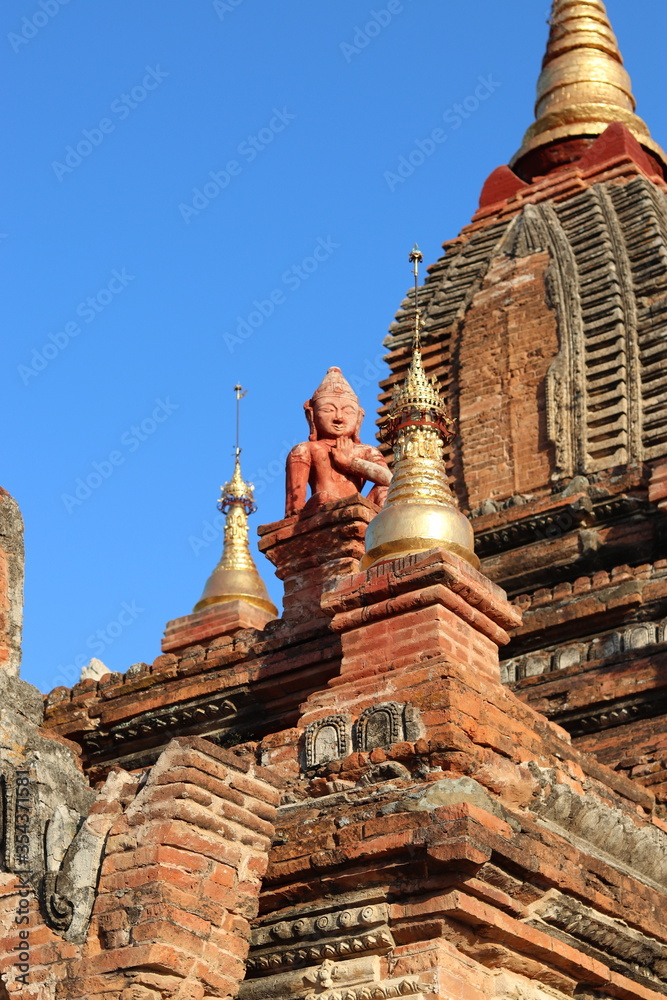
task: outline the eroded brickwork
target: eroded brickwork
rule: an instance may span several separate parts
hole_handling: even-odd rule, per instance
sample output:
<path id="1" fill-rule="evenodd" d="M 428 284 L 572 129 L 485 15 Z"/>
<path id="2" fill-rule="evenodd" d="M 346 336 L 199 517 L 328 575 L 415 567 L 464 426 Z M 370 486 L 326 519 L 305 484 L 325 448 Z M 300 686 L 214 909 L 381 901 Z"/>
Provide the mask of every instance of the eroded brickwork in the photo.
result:
<path id="1" fill-rule="evenodd" d="M 555 316 L 548 300 L 546 275 L 551 262 L 547 253 L 538 253 L 525 258 L 503 257 L 492 264 L 480 289 L 471 301 L 466 316 L 465 337 L 461 338 L 455 363 L 457 373 L 458 411 L 457 415 L 459 459 L 465 471 L 465 482 L 469 508 L 478 508 L 485 500 L 542 490 L 551 473 L 552 448 L 547 435 L 546 374 L 559 351 Z"/>
<path id="2" fill-rule="evenodd" d="M 95 997 L 150 1000 L 165 997 L 234 996 L 243 978 L 252 918 L 256 915 L 260 888 L 273 835 L 280 778 L 257 767 L 247 758 L 213 746 L 206 740 L 180 738 L 169 743 L 149 773 L 112 770 L 104 786 L 68 833 L 59 831 L 59 812 L 28 810 L 19 817 L 36 854 L 29 867 L 17 861 L 14 874 L 6 874 L 0 895 L 2 975 L 10 994 L 58 998 Z M 34 761 L 23 761 L 14 776 L 18 789 L 32 790 L 37 772 Z M 65 838 L 58 857 L 51 849 L 58 833 Z"/>
<path id="3" fill-rule="evenodd" d="M 14 676 L 18 675 L 21 653 L 21 640 L 23 605 L 24 548 L 23 543 L 23 523 L 20 511 L 16 502 L 6 491 L 0 488 L 0 670 L 7 674 Z"/>
<path id="4" fill-rule="evenodd" d="M 448 552 L 436 551 L 383 563 L 363 573 L 324 571 L 308 578 L 327 628 L 305 643 L 299 615 L 267 630 L 161 657 L 150 670 L 79 686 L 68 699 L 52 700 L 46 732 L 90 733 L 104 724 L 101 710 L 141 697 L 140 680 L 151 705 L 173 698 L 172 682 L 180 678 L 191 697 L 206 678 L 273 676 L 286 685 L 297 676 L 274 663 L 275 642 L 306 671 L 328 647 L 333 672 L 302 698 L 292 724 L 288 713 L 258 740 L 225 750 L 195 735 L 156 740 L 137 726 L 115 757 L 150 762 L 142 768 L 120 769 L 104 748 L 87 741 L 87 770 L 106 781 L 80 827 L 105 839 L 88 921 L 68 922 L 67 902 L 76 892 L 74 860 L 85 843 L 66 850 L 52 886 L 50 911 L 31 896 L 31 981 L 35 995 L 133 1000 L 214 996 L 319 998 L 442 997 L 570 996 L 588 988 L 601 995 L 648 998 L 663 992 L 667 946 L 661 915 L 667 883 L 667 827 L 660 818 L 646 771 L 611 770 L 573 745 L 567 733 L 520 700 L 502 684 L 499 657 L 514 630 L 531 629 L 529 605 L 524 617 L 486 577 Z M 334 503 L 307 523 L 295 516 L 263 530 L 269 546 L 279 540 L 292 566 L 291 530 L 300 548 L 309 537 L 315 554 L 327 522 L 347 525 L 350 547 L 362 539 L 368 513 L 359 498 Z M 11 922 L 18 903 L 16 876 L 8 876 L 3 901 L 6 952 L 20 941 Z M 581 591 L 599 603 L 612 579 L 599 577 Z M 648 573 L 628 577 L 641 592 L 655 580 Z M 10 958 L 3 967 L 11 993 L 16 984 Z M 234 741 L 233 712 L 224 731 Z M 203 732 L 210 722 L 189 720 Z"/>

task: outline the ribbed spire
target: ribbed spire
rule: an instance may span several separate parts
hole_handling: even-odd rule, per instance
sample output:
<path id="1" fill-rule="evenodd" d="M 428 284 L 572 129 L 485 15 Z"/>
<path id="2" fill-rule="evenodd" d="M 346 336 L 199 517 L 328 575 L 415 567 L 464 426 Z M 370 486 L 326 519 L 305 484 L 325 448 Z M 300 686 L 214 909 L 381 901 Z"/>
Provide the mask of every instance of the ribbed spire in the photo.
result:
<path id="1" fill-rule="evenodd" d="M 521 148 L 511 162 L 512 167 L 529 153 L 555 142 L 598 137 L 611 123 L 619 122 L 626 126 L 639 142 L 665 165 L 667 158 L 664 152 L 652 139 L 647 125 L 635 113 L 635 104 L 630 77 L 624 67 L 619 47 L 602 0 L 553 0 L 548 43 L 537 87 L 536 121 L 527 131 Z"/>

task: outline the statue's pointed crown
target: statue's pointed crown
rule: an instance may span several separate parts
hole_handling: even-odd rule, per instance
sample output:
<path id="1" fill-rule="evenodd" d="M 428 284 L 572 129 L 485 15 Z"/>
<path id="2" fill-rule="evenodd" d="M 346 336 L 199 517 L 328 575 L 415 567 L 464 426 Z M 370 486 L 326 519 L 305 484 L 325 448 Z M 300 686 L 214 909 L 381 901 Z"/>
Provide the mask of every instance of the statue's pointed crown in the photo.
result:
<path id="1" fill-rule="evenodd" d="M 353 389 L 343 375 L 339 367 L 334 366 L 329 368 L 321 383 L 311 397 L 311 403 L 314 403 L 320 396 L 333 396 L 348 397 L 359 405 L 359 400 Z"/>

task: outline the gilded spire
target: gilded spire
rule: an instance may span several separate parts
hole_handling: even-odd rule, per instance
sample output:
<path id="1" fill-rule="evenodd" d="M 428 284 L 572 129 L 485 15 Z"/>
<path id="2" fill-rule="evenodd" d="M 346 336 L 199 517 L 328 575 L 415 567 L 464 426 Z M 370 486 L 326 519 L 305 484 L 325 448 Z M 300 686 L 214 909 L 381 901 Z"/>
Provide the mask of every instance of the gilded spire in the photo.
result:
<path id="1" fill-rule="evenodd" d="M 277 609 L 270 599 L 266 587 L 259 574 L 250 550 L 248 523 L 248 516 L 256 511 L 253 484 L 245 480 L 242 475 L 240 461 L 241 449 L 239 445 L 239 403 L 244 393 L 238 384 L 235 388 L 237 403 L 237 429 L 234 470 L 231 479 L 222 487 L 218 508 L 225 516 L 223 553 L 220 560 L 207 582 L 202 597 L 193 610 L 198 611 L 210 605 L 234 601 L 244 601 L 267 612 L 273 617 L 278 617 Z"/>
<path id="2" fill-rule="evenodd" d="M 646 123 L 635 114 L 635 104 L 630 77 L 624 67 L 619 47 L 602 0 L 553 0 L 548 43 L 537 87 L 536 120 L 526 133 L 521 148 L 511 161 L 511 167 L 529 153 L 555 142 L 598 137 L 613 122 L 623 123 L 640 143 L 664 164 L 667 160 L 664 151 L 653 141 Z"/>
<path id="3" fill-rule="evenodd" d="M 393 444 L 394 454 L 393 475 L 384 507 L 369 525 L 366 536 L 366 554 L 361 562 L 364 569 L 381 559 L 438 547 L 452 551 L 476 567 L 480 564 L 474 553 L 474 535 L 469 520 L 459 511 L 447 478 L 443 454 L 444 443 L 451 435 L 452 423 L 438 389 L 437 382 L 426 374 L 422 363 L 420 339 L 420 316 L 418 294 L 418 266 L 423 257 L 416 244 L 410 255 L 415 279 L 415 326 L 411 361 L 403 384 L 394 391 L 388 414 L 381 426 L 382 437 Z"/>

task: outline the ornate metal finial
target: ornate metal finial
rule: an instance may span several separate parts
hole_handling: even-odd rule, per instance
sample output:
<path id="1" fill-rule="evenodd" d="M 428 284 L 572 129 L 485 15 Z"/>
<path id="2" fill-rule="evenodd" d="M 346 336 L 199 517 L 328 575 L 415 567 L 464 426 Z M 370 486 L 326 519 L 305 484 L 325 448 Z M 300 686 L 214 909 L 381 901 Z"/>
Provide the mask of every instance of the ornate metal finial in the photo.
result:
<path id="1" fill-rule="evenodd" d="M 366 553 L 361 564 L 363 569 L 384 558 L 440 547 L 455 553 L 477 567 L 480 563 L 475 555 L 473 530 L 468 520 L 459 510 L 448 481 L 443 454 L 444 444 L 452 434 L 452 424 L 435 378 L 429 377 L 423 367 L 420 345 L 420 316 L 418 300 L 418 264 L 423 258 L 416 244 L 409 256 L 415 278 L 415 327 L 411 360 L 404 382 L 394 391 L 387 416 L 380 426 L 382 439 L 393 446 L 394 458 L 393 475 L 384 507 L 368 526 L 366 537 Z"/>
<path id="2" fill-rule="evenodd" d="M 259 575 L 251 553 L 247 517 L 258 509 L 254 501 L 254 485 L 243 478 L 240 463 L 240 401 L 247 393 L 238 383 L 234 388 L 236 399 L 236 435 L 234 453 L 234 470 L 231 479 L 221 487 L 221 495 L 217 505 L 226 518 L 224 529 L 224 541 L 222 557 L 208 580 L 202 597 L 193 610 L 198 611 L 212 604 L 218 604 L 235 600 L 244 601 L 267 612 L 273 617 L 277 616 L 277 611 L 270 599 L 264 583 Z"/>
<path id="3" fill-rule="evenodd" d="M 550 33 L 537 87 L 536 120 L 525 134 L 521 148 L 509 163 L 512 167 L 527 154 L 553 143 L 597 137 L 612 123 L 619 122 L 625 125 L 638 141 L 665 165 L 667 159 L 663 150 L 652 138 L 645 122 L 635 114 L 635 104 L 630 77 L 624 67 L 619 47 L 602 0 L 553 0 L 549 21 Z"/>

